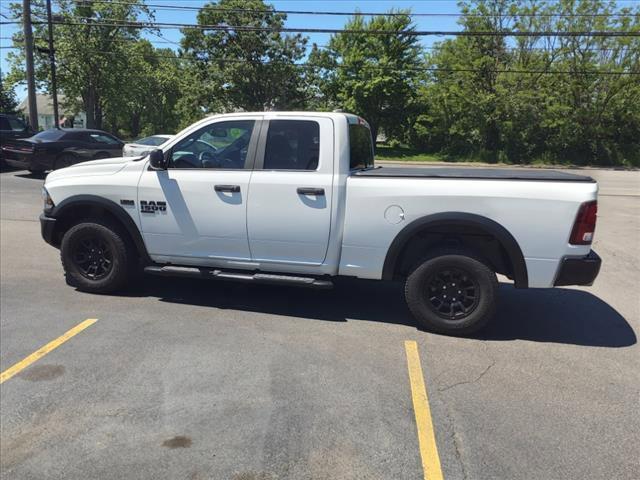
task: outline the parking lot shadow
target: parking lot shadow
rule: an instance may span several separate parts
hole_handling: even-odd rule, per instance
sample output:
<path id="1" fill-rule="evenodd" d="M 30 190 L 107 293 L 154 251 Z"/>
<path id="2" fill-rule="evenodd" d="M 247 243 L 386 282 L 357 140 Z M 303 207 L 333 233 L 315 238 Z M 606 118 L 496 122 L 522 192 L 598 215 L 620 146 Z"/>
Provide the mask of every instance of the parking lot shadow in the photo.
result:
<path id="1" fill-rule="evenodd" d="M 502 284 L 500 294 L 500 304 L 496 315 L 487 327 L 476 338 L 487 340 L 508 340 L 519 339 L 533 341 L 603 347 L 623 347 L 634 345 L 637 339 L 634 331 L 626 320 L 611 306 L 589 292 L 565 288 L 517 290 L 510 285 Z"/>
<path id="2" fill-rule="evenodd" d="M 296 287 L 261 285 L 209 280 L 173 279 L 147 276 L 139 293 L 151 297 L 157 297 L 160 301 L 225 309 L 245 311 L 326 321 L 343 322 L 350 320 L 364 320 L 397 324 L 414 325 L 414 321 L 403 303 L 402 288 L 397 284 L 382 282 L 347 280 L 338 279 L 336 288 L 329 290 L 320 290 Z"/>
<path id="3" fill-rule="evenodd" d="M 24 173 L 20 173 L 15 175 L 17 177 L 34 180 L 39 180 L 41 181 L 45 179 L 47 175 L 47 172 L 43 172 L 33 173 L 25 171 Z"/>
<path id="4" fill-rule="evenodd" d="M 294 317 L 337 322 L 360 320 L 414 326 L 415 322 L 404 304 L 402 284 L 339 278 L 334 290 L 321 290 L 186 279 L 170 279 L 147 276 L 138 291 L 132 294 L 157 298 L 161 301 Z M 500 303 L 496 316 L 485 329 L 473 338 L 480 340 L 505 341 L 518 339 L 531 341 L 605 347 L 624 347 L 636 344 L 636 336 L 630 325 L 614 308 L 590 293 L 571 289 L 542 289 L 518 290 L 507 284 L 501 284 Z"/>

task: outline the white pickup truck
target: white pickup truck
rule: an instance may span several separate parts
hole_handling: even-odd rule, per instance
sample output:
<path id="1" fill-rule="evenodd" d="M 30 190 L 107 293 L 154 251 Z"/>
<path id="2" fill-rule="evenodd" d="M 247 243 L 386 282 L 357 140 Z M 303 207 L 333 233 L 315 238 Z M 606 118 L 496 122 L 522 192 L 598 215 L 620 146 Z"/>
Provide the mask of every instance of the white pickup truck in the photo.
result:
<path id="1" fill-rule="evenodd" d="M 124 287 L 134 271 L 163 275 L 188 276 L 328 288 L 336 276 L 404 282 L 407 305 L 421 326 L 436 332 L 462 335 L 476 331 L 492 317 L 497 301 L 497 272 L 513 280 L 516 288 L 592 284 L 600 269 L 600 259 L 591 249 L 596 219 L 597 183 L 590 178 L 562 172 L 468 168 L 375 168 L 369 124 L 357 116 L 341 113 L 290 112 L 234 113 L 209 117 L 185 129 L 159 149 L 141 157 L 107 159 L 82 163 L 50 173 L 43 188 L 45 208 L 40 220 L 43 239 L 59 249 L 68 283 L 88 292 L 110 292 Z"/>

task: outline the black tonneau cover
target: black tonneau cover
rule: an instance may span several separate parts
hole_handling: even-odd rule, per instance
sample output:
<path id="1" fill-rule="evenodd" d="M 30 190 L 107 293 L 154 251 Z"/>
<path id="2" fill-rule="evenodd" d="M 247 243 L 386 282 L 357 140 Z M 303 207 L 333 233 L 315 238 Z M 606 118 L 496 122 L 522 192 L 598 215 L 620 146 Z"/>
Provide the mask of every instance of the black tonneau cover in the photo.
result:
<path id="1" fill-rule="evenodd" d="M 591 177 L 578 175 L 567 172 L 543 169 L 519 169 L 485 168 L 443 167 L 379 167 L 352 173 L 356 177 L 402 177 L 411 178 L 422 177 L 426 178 L 465 179 L 508 180 L 535 181 L 578 182 L 596 182 Z"/>

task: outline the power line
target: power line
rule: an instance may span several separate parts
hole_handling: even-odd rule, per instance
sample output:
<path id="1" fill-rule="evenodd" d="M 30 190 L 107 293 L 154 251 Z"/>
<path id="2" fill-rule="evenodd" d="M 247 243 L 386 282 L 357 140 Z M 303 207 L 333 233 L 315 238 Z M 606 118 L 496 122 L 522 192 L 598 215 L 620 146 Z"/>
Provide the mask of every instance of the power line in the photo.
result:
<path id="1" fill-rule="evenodd" d="M 156 36 L 161 40 L 153 40 L 146 38 L 125 38 L 101 39 L 100 42 L 115 43 L 135 43 L 141 41 L 146 41 L 152 44 L 170 44 L 178 46 L 182 48 L 182 45 L 178 42 L 173 41 L 153 32 L 147 32 Z M 523 51 L 548 52 L 564 50 L 560 47 L 554 49 L 541 47 L 525 47 L 521 48 L 515 47 L 507 47 L 503 50 L 507 52 L 515 53 Z M 591 52 L 605 52 L 629 49 L 628 45 L 623 45 L 618 47 L 600 48 L 589 47 L 581 50 Z M 428 50 L 438 50 L 442 47 L 432 45 L 428 46 L 421 46 L 421 48 Z M 315 44 L 316 47 L 322 49 L 330 49 L 331 45 L 321 45 Z M 12 37 L 0 37 L 0 40 L 13 40 Z M 13 48 L 18 49 L 22 47 L 17 47 L 3 46 L 2 48 L 9 49 Z M 47 40 L 43 37 L 33 37 L 37 40 Z M 14 39 L 14 43 L 20 42 Z"/>
<path id="2" fill-rule="evenodd" d="M 54 25 L 60 25 L 94 27 L 119 27 L 145 29 L 155 28 L 160 29 L 194 29 L 198 30 L 266 32 L 277 33 L 320 33 L 370 35 L 426 36 L 466 36 L 471 37 L 475 36 L 518 37 L 640 37 L 640 32 L 628 31 L 499 31 L 440 31 L 406 30 L 396 31 L 378 30 L 331 29 L 309 28 L 295 28 L 283 27 L 277 28 L 246 26 L 222 25 L 202 25 L 160 22 L 117 21 L 103 22 L 82 22 L 54 21 Z M 16 24 L 21 22 L 9 21 L 2 21 L 0 24 Z M 76 17 L 82 20 L 95 20 L 89 17 Z M 34 21 L 33 24 L 46 24 L 42 21 Z"/>
<path id="3" fill-rule="evenodd" d="M 381 12 L 362 12 L 358 11 L 352 12 L 330 11 L 287 10 L 275 9 L 260 9 L 213 7 L 207 7 L 207 5 L 197 6 L 178 5 L 144 4 L 148 7 L 159 10 L 172 10 L 199 11 L 205 9 L 222 12 L 231 13 L 245 13 L 258 14 L 273 13 L 290 15 L 337 16 L 378 16 L 401 17 L 468 17 L 472 18 L 485 17 L 525 17 L 558 18 L 564 17 L 569 18 L 578 18 L 583 17 L 587 18 L 628 16 L 628 13 L 551 13 L 547 14 L 543 13 L 503 14 L 437 13 L 421 13 Z M 142 6 L 139 3 L 113 0 L 83 0 L 87 3 L 112 4 L 135 6 Z"/>
<path id="4" fill-rule="evenodd" d="M 181 47 L 180 43 L 169 40 L 152 40 L 144 38 L 136 39 L 128 39 L 123 38 L 119 39 L 101 39 L 100 42 L 117 43 L 135 43 L 141 41 L 146 41 L 152 44 L 174 44 Z M 562 48 L 558 48 L 554 50 L 540 47 L 522 48 L 522 49 L 515 47 L 507 47 L 504 51 L 515 53 L 523 51 L 549 52 L 562 50 Z M 607 52 L 611 51 L 624 50 L 630 48 L 627 46 L 622 46 L 615 48 L 589 48 L 583 49 L 583 51 L 594 52 Z M 435 46 L 422 46 L 421 48 L 432 50 L 437 50 L 441 47 Z M 0 46 L 1 49 L 20 49 L 23 47 L 5 46 Z M 316 45 L 317 48 L 328 49 L 330 45 Z M 47 40 L 43 37 L 33 37 L 37 40 Z M 0 39 L 11 40 L 13 39 L 10 37 L 0 37 Z M 161 38 L 166 38 L 158 35 Z"/>
<path id="5" fill-rule="evenodd" d="M 630 76 L 640 75 L 640 71 L 594 71 L 578 70 L 574 71 L 568 70 L 543 70 L 523 69 L 489 70 L 465 68 L 424 67 L 418 68 L 400 68 L 366 64 L 366 69 L 376 69 L 400 73 L 407 72 L 413 72 L 422 73 L 426 72 L 465 73 L 519 74 L 565 75 L 593 75 Z M 328 67 L 307 63 L 295 63 L 275 62 L 261 62 L 260 65 L 265 66 L 283 66 L 317 70 L 349 69 L 353 67 L 338 64 Z M 135 57 L 147 59 L 164 59 L 183 62 L 193 62 L 193 59 L 186 57 L 180 57 L 168 55 L 148 54 L 131 52 L 127 52 L 127 57 Z M 210 61 L 211 63 L 220 64 L 255 64 L 251 62 L 239 59 L 218 59 Z M 96 51 L 95 54 L 121 56 L 123 54 L 119 52 Z M 18 47 L 0 47 L 3 48 L 20 48 Z"/>
<path id="6" fill-rule="evenodd" d="M 159 33 L 152 32 L 149 32 L 149 33 L 159 38 L 167 43 L 170 43 L 179 46 L 181 46 L 182 45 L 178 42 L 173 41 L 168 39 Z"/>
<path id="7" fill-rule="evenodd" d="M 98 22 L 94 21 L 90 23 L 57 21 L 53 24 L 60 25 L 94 27 L 117 27 L 147 29 L 151 28 L 164 29 L 186 29 L 238 32 L 300 33 L 318 33 L 341 34 L 370 35 L 390 35 L 419 37 L 420 36 L 465 36 L 472 37 L 476 36 L 513 37 L 640 37 L 640 32 L 626 31 L 497 31 L 442 31 L 408 30 L 395 31 L 315 28 L 302 28 L 280 27 L 276 28 L 233 25 L 200 25 L 181 23 L 124 21 Z M 82 20 L 95 20 L 88 17 L 76 17 Z M 46 22 L 37 21 L 33 24 L 42 24 Z"/>
<path id="8" fill-rule="evenodd" d="M 376 69 L 400 73 L 407 72 L 425 73 L 423 72 L 468 73 L 523 74 L 564 75 L 611 75 L 613 76 L 640 75 L 640 71 L 619 71 L 575 70 L 577 71 L 565 70 L 515 69 L 497 70 L 486 70 L 474 68 L 455 68 L 433 67 L 405 68 L 399 68 L 391 66 L 377 65 L 369 65 L 364 66 L 368 69 Z M 327 67 L 306 62 L 298 63 L 292 63 L 272 61 L 268 62 L 261 62 L 260 65 L 264 66 L 297 67 L 295 68 L 318 70 L 351 69 L 349 66 L 338 64 Z M 169 55 L 151 54 L 147 54 L 135 52 L 127 52 L 127 56 L 147 59 L 164 59 L 185 62 L 193 62 L 194 59 L 187 57 L 180 57 Z M 255 63 L 240 59 L 215 59 L 210 62 L 216 64 L 248 64 L 255 65 Z M 97 54 L 119 56 L 123 56 L 121 52 L 94 51 Z"/>

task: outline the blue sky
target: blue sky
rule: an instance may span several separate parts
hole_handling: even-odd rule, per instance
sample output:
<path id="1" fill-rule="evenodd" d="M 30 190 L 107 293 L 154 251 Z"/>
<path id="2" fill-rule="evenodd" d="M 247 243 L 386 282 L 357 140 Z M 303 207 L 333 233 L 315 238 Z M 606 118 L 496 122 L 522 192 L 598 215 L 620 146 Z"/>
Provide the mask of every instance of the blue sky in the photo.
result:
<path id="1" fill-rule="evenodd" d="M 459 13 L 456 0 L 415 0 L 399 1 L 377 0 L 352 1 L 348 0 L 275 0 L 271 2 L 277 10 L 334 11 L 352 12 L 358 9 L 363 12 L 383 12 L 393 8 L 409 8 L 415 13 Z M 290 15 L 286 23 L 286 27 L 323 28 L 342 28 L 348 17 L 339 16 L 301 15 Z M 457 17 L 416 17 L 415 22 L 419 30 L 458 30 Z M 155 17 L 157 22 L 184 23 L 195 23 L 197 11 L 156 10 Z M 208 2 L 204 0 L 146 0 L 149 4 L 170 5 L 200 6 Z M 1 25 L 0 30 L 0 46 L 6 47 L 11 46 L 11 40 L 4 37 L 10 37 L 20 25 Z M 180 31 L 175 29 L 168 29 L 160 31 L 167 40 L 179 42 L 181 35 Z M 164 43 L 156 36 L 144 34 L 156 47 L 171 48 L 179 48 L 171 43 Z M 309 34 L 310 41 L 322 45 L 328 42 L 330 34 Z M 0 69 L 4 72 L 8 70 L 7 55 L 11 50 L 2 48 L 0 52 Z M 8 5 L 12 0 L 0 0 L 0 12 L 8 16 Z M 436 38 L 422 37 L 423 44 L 428 47 Z M 25 95 L 25 89 L 19 87 L 15 90 L 21 100 Z"/>

